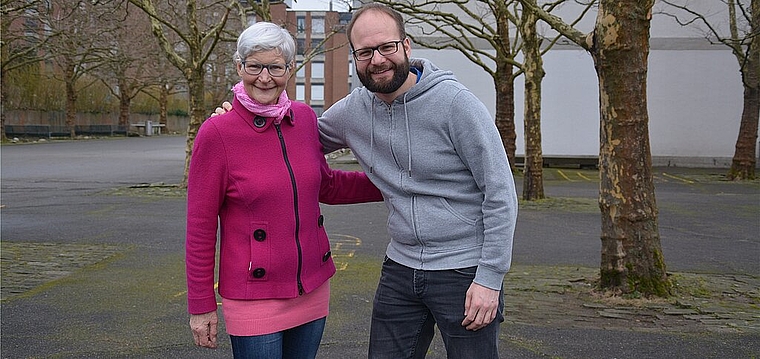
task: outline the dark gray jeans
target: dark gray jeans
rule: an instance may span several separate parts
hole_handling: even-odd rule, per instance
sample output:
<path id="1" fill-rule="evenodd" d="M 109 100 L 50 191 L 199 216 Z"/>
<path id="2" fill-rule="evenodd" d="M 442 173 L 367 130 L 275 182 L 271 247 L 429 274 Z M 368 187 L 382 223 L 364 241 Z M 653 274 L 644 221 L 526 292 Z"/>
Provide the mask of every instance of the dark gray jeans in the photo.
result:
<path id="1" fill-rule="evenodd" d="M 466 330 L 461 324 L 464 319 L 464 305 L 466 293 L 475 275 L 476 267 L 435 271 L 417 270 L 400 265 L 386 257 L 383 264 L 380 281 L 374 298 L 369 347 L 369 359 L 419 359 L 424 358 L 434 335 L 434 328 L 437 323 L 447 352 L 447 358 L 452 359 L 476 358 L 483 359 L 498 358 L 498 347 L 499 326 L 503 319 L 503 295 L 500 296 L 497 316 L 491 324 L 477 331 Z"/>

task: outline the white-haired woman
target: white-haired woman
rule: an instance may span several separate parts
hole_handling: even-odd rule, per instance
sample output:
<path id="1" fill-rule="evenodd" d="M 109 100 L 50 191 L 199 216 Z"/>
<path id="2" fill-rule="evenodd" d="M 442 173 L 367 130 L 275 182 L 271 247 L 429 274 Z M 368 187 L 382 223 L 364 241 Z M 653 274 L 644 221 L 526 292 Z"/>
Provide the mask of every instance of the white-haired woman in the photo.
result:
<path id="1" fill-rule="evenodd" d="M 226 329 L 230 337 L 235 358 L 315 358 L 321 339 L 329 306 L 329 279 L 335 272 L 319 203 L 338 204 L 380 201 L 383 197 L 363 173 L 331 170 L 326 163 L 319 140 L 316 115 L 308 105 L 290 100 L 285 90 L 294 62 L 296 50 L 292 36 L 278 25 L 260 21 L 242 32 L 238 39 L 235 62 L 241 81 L 233 87 L 233 110 L 206 120 L 197 132 L 188 177 L 186 263 L 190 324 L 196 345 L 213 348 L 217 346 L 217 302 L 214 287 L 217 239 L 219 233 L 219 252 L 218 290 L 221 298 Z"/>

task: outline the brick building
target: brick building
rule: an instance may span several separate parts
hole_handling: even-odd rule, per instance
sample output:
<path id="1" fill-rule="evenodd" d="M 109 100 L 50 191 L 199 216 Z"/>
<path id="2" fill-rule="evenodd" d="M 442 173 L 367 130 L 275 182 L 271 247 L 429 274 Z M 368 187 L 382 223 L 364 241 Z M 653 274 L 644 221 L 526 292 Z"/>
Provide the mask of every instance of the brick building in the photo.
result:
<path id="1" fill-rule="evenodd" d="M 297 44 L 296 66 L 298 70 L 289 83 L 286 90 L 290 98 L 311 105 L 315 112 L 319 115 L 332 104 L 348 94 L 351 88 L 353 69 L 348 42 L 344 29 L 352 14 L 334 11 L 306 11 L 289 9 L 289 1 L 271 5 L 272 21 L 284 25 L 295 37 Z"/>

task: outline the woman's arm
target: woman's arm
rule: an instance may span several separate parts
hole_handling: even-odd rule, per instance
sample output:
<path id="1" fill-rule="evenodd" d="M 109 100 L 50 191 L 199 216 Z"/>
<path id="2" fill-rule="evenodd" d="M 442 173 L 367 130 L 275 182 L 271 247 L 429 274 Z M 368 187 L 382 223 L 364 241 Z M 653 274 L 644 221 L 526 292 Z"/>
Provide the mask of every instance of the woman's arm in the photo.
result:
<path id="1" fill-rule="evenodd" d="M 354 203 L 377 202 L 383 200 L 382 194 L 369 179 L 364 172 L 358 171 L 346 171 L 331 169 L 323 157 L 320 165 L 322 177 L 319 200 L 323 203 L 330 204 L 349 204 Z"/>

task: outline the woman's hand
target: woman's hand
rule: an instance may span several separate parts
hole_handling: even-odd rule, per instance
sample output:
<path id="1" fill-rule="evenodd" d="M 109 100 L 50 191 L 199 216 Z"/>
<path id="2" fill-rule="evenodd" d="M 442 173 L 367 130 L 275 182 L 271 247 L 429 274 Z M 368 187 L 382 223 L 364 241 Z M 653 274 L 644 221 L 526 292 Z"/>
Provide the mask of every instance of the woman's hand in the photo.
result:
<path id="1" fill-rule="evenodd" d="M 217 311 L 207 313 L 198 315 L 190 315 L 190 325 L 195 344 L 202 347 L 213 348 L 217 348 L 217 334 L 218 320 Z"/>

